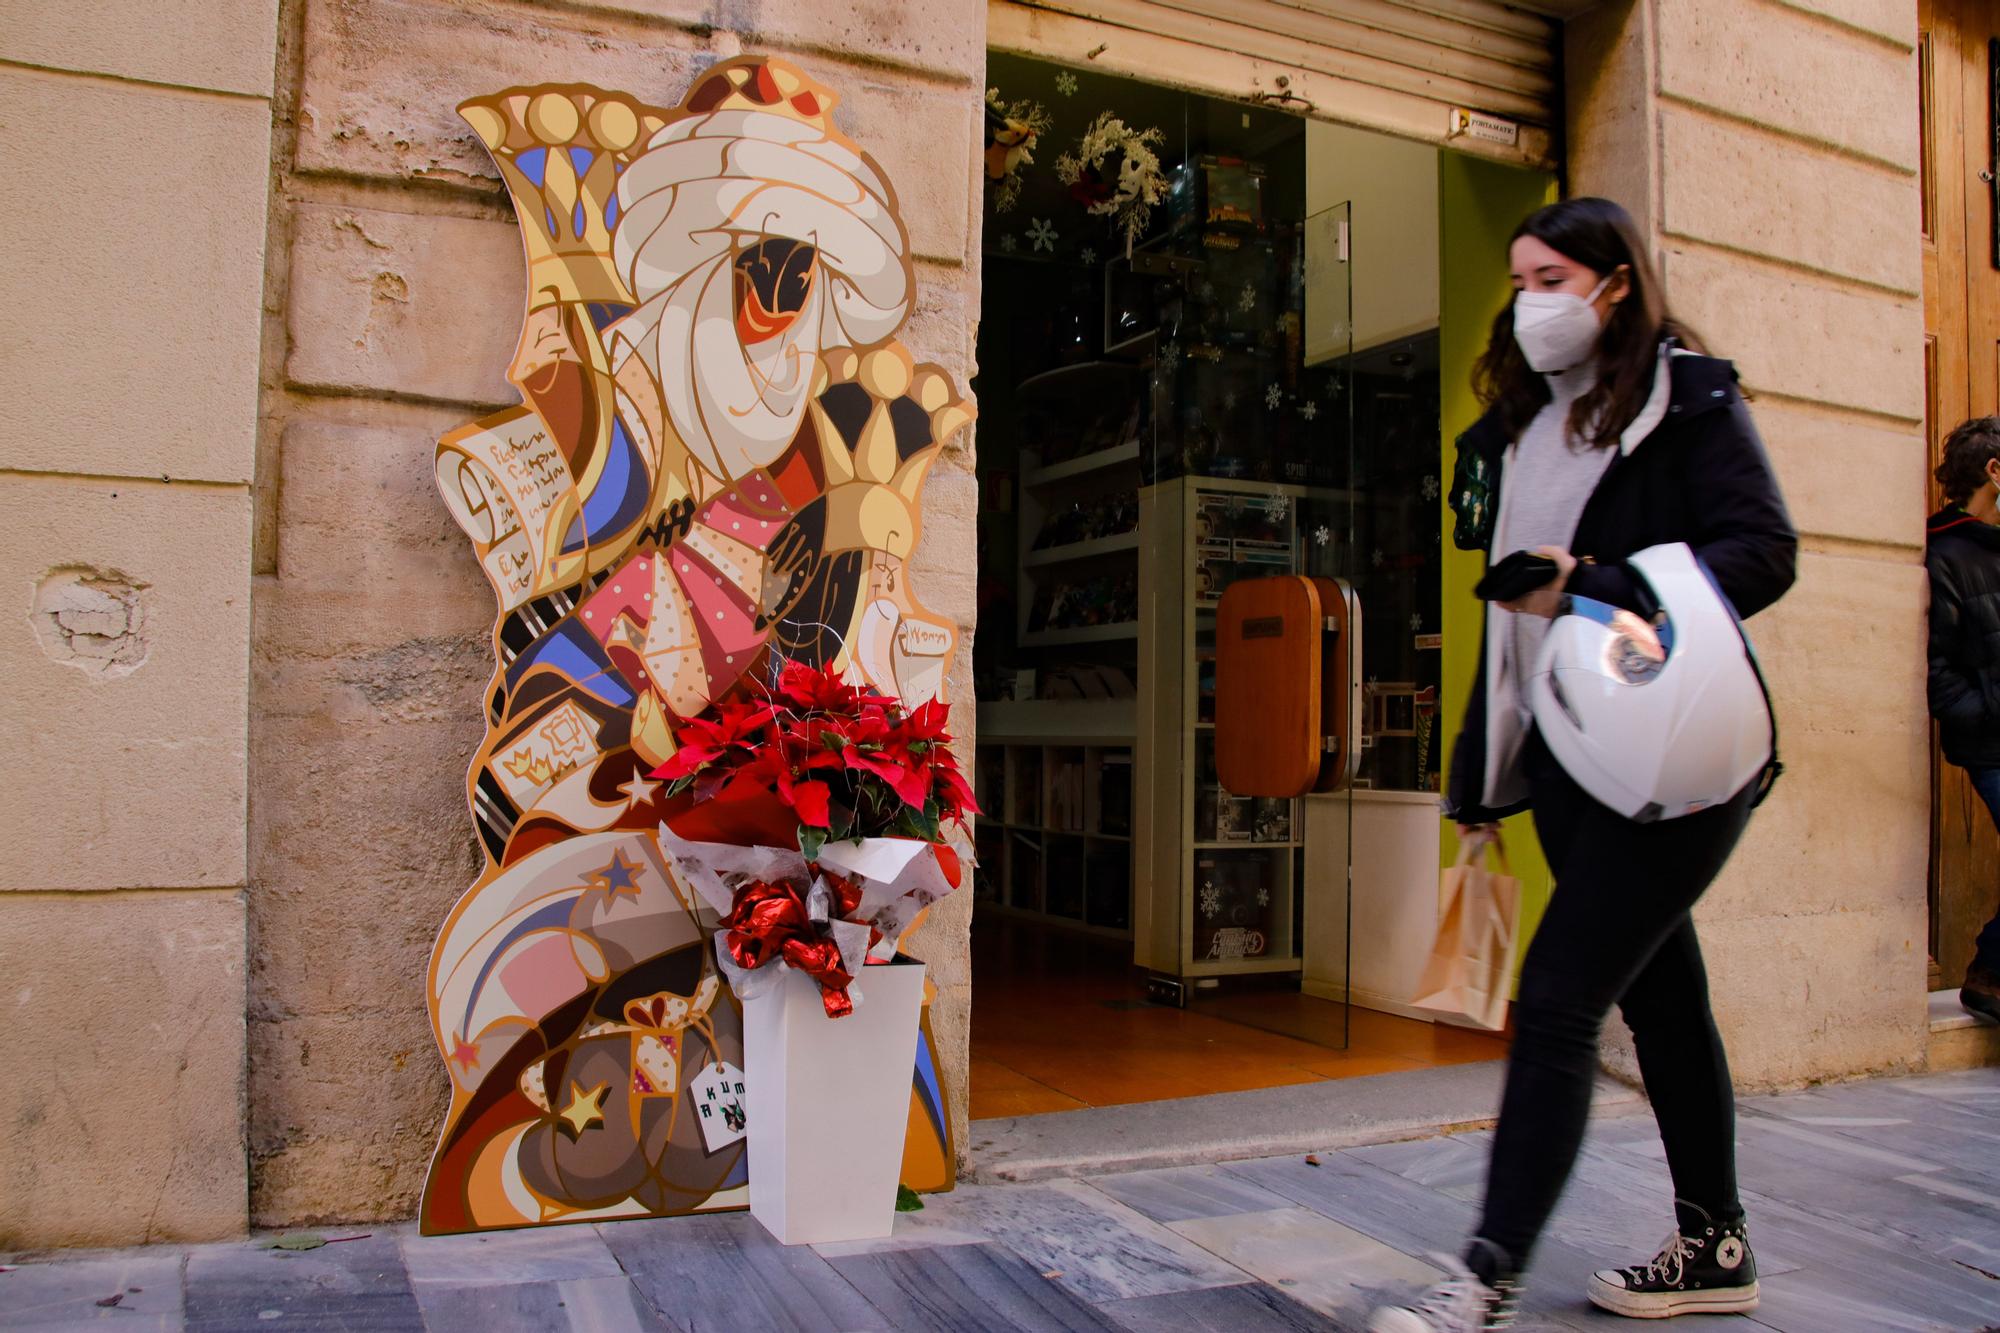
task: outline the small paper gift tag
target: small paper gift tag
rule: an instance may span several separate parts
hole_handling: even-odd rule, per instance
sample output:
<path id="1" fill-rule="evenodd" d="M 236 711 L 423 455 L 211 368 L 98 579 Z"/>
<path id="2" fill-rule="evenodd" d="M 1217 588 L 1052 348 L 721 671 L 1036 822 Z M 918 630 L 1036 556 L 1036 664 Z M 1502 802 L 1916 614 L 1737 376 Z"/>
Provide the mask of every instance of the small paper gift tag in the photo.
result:
<path id="1" fill-rule="evenodd" d="M 743 1071 L 725 1061 L 710 1063 L 694 1078 L 689 1087 L 707 1151 L 713 1153 L 742 1139 L 747 1131 Z"/>

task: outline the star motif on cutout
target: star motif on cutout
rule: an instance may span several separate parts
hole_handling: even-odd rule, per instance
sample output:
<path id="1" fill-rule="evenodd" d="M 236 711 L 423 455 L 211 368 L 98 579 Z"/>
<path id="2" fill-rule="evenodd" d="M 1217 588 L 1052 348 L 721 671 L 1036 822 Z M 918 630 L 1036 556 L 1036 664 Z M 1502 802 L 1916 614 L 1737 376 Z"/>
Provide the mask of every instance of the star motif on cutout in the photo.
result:
<path id="1" fill-rule="evenodd" d="M 636 878 L 637 872 L 642 869 L 642 864 L 637 862 L 627 862 L 621 849 L 615 849 L 612 861 L 599 869 L 587 872 L 585 877 L 590 889 L 601 889 L 614 899 L 622 893 L 637 898 L 641 891 Z"/>
<path id="2" fill-rule="evenodd" d="M 558 1114 L 558 1118 L 569 1126 L 569 1134 L 572 1139 L 579 1138 L 586 1128 L 604 1123 L 602 1104 L 609 1083 L 600 1083 L 588 1092 L 584 1091 L 578 1083 L 572 1082 L 570 1086 L 570 1101 Z"/>
<path id="3" fill-rule="evenodd" d="M 452 1062 L 460 1065 L 469 1073 L 479 1062 L 479 1047 L 477 1043 L 469 1043 L 455 1033 L 453 1039 L 453 1048 L 449 1058 Z"/>
<path id="4" fill-rule="evenodd" d="M 663 784 L 636 774 L 633 778 L 617 788 L 628 800 L 628 809 L 651 803 L 655 800 L 657 791 Z"/>

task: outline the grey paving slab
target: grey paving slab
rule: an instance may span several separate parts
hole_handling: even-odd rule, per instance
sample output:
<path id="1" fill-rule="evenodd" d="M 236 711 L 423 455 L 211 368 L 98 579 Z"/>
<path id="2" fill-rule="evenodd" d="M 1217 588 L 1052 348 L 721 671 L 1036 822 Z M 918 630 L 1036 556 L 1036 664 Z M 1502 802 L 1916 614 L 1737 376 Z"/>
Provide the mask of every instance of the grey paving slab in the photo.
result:
<path id="1" fill-rule="evenodd" d="M 1983 1183 L 1992 1194 L 2000 1195 L 2000 1116 L 1994 1115 L 1995 1104 L 1921 1096 L 1896 1087 L 1849 1086 L 1836 1091 L 1816 1091 L 1750 1100 L 1744 1107 L 1748 1113 L 1851 1140 L 1927 1162 L 1958 1177 Z"/>
<path id="2" fill-rule="evenodd" d="M 981 1234 L 1011 1249 L 1043 1272 L 1057 1272 L 1062 1286 L 1085 1301 L 1095 1302 L 1240 1283 L 1244 1274 L 1166 1228 L 1081 1181 L 1055 1180 L 1029 1186 L 963 1186 L 947 1195 L 929 1196 L 923 1215 L 934 1225 Z"/>
<path id="3" fill-rule="evenodd" d="M 597 1277 L 624 1277 L 623 1270 L 594 1226 L 570 1225 L 468 1235 L 425 1237 L 408 1228 L 397 1235 L 408 1277 L 415 1284 L 438 1282 L 463 1285 L 556 1281 Z"/>
<path id="4" fill-rule="evenodd" d="M 1497 1110 L 1504 1067 L 1496 1061 L 1159 1102 L 1104 1107 L 974 1122 L 969 1140 L 970 1169 L 980 1182 L 1019 1182 L 1281 1155 L 1431 1135 L 1453 1127 L 1491 1121 Z M 1638 1092 L 1605 1078 L 1593 1094 L 1595 1114 L 1622 1115 L 1644 1107 Z"/>
<path id="5" fill-rule="evenodd" d="M 1409 1181 L 1342 1151 L 1316 1154 L 1321 1165 L 1308 1166 L 1303 1155 L 1257 1162 L 1231 1163 L 1226 1169 L 1234 1175 L 1415 1256 L 1434 1251 L 1459 1252 L 1476 1218 L 1476 1209 L 1466 1201 Z"/>
<path id="6" fill-rule="evenodd" d="M 746 1213 L 600 1224 L 600 1234 L 646 1300 L 675 1328 L 691 1333 L 728 1329 L 784 1330 L 788 1333 L 844 1333 L 889 1327 L 888 1321 L 808 1246 L 782 1246 Z"/>
<path id="7" fill-rule="evenodd" d="M 1151 1219 L 1162 1223 L 1284 1208 L 1289 1201 L 1227 1172 L 1221 1166 L 1209 1165 L 1124 1173 L 1090 1178 L 1089 1184 Z"/>
<path id="8" fill-rule="evenodd" d="M 194 1249 L 189 1255 L 185 1272 L 185 1315 L 187 1328 L 198 1333 L 231 1333 L 235 1330 L 268 1330 L 279 1320 L 288 1328 L 353 1330 L 357 1333 L 419 1328 L 421 1319 L 394 1236 L 378 1233 L 304 1252 L 277 1251 L 257 1242 Z"/>
<path id="9" fill-rule="evenodd" d="M 1423 1287 L 1438 1278 L 1440 1270 L 1367 1234 L 1300 1206 L 1264 1212 L 1188 1220 L 1172 1224 L 1175 1231 L 1304 1305 L 1327 1316 L 1363 1322 L 1382 1290 Z"/>
<path id="10" fill-rule="evenodd" d="M 24 1264 L 0 1275 L 0 1328 L 52 1333 L 58 1329 L 103 1327 L 115 1321 L 118 1327 L 148 1332 L 180 1329 L 183 1321 L 181 1253 L 171 1248 Z"/>
<path id="11" fill-rule="evenodd" d="M 640 1295 L 631 1281 L 622 1274 L 615 1276 L 468 1286 L 436 1281 L 417 1282 L 414 1289 L 426 1333 L 498 1333 L 499 1329 L 534 1333 L 667 1333 L 673 1326 Z"/>
<path id="12" fill-rule="evenodd" d="M 1761 1301 L 1755 1320 L 1784 1333 L 1950 1333 L 1972 1333 L 2000 1320 L 2000 1297 L 1981 1311 L 1942 1308 L 1927 1290 L 1902 1288 L 1891 1282 L 1862 1284 L 1829 1281 L 1825 1273 L 1798 1272 L 1760 1281 Z"/>
<path id="13" fill-rule="evenodd" d="M 1095 1310 L 1009 1249 L 993 1244 L 972 1244 L 921 1251 L 905 1250 L 853 1255 L 832 1260 L 832 1266 L 898 1329 L 918 1333 L 971 1333 L 1023 1329 L 1091 1333 L 1116 1327 Z"/>
<path id="14" fill-rule="evenodd" d="M 1099 1308 L 1119 1327 L 1143 1333 L 1329 1333 L 1344 1325 L 1303 1305 L 1264 1283 L 1251 1283 L 1166 1296 L 1133 1298 L 1106 1303 Z"/>

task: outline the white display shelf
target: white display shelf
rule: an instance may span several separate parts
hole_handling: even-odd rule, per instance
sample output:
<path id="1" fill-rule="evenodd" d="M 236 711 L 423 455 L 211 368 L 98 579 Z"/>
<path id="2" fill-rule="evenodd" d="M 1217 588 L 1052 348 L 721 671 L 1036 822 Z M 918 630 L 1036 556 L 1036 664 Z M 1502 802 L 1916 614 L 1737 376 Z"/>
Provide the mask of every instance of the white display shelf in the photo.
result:
<path id="1" fill-rule="evenodd" d="M 1139 442 L 1133 441 L 1104 450 L 1034 469 L 1023 477 L 1024 484 L 1030 487 L 1038 487 L 1127 464 L 1137 464 L 1142 450 Z"/>
<path id="2" fill-rule="evenodd" d="M 1294 958 L 1248 958 L 1228 960 L 1194 960 L 1183 964 L 1183 975 L 1194 977 L 1299 972 L 1301 960 Z"/>
<path id="3" fill-rule="evenodd" d="M 1127 698 L 1102 700 L 1036 700 L 987 702 L 977 705 L 977 737 L 980 744 L 1006 742 L 1053 744 L 1131 745 L 1135 736 L 1136 700 Z"/>
<path id="4" fill-rule="evenodd" d="M 1020 637 L 1024 647 L 1049 647 L 1136 640 L 1139 634 L 1139 622 L 1131 621 L 1111 624 L 1029 632 Z"/>
<path id="5" fill-rule="evenodd" d="M 1045 548 L 1028 552 L 1022 559 L 1023 566 L 1036 567 L 1082 561 L 1121 553 L 1136 552 L 1139 544 L 1139 533 L 1134 531 L 1109 537 Z"/>
<path id="6" fill-rule="evenodd" d="M 1036 395 L 1087 388 L 1093 380 L 1114 377 L 1130 378 L 1140 372 L 1140 367 L 1131 362 L 1096 360 L 1059 367 L 1033 375 L 1020 382 L 1015 391 L 1017 395 Z"/>

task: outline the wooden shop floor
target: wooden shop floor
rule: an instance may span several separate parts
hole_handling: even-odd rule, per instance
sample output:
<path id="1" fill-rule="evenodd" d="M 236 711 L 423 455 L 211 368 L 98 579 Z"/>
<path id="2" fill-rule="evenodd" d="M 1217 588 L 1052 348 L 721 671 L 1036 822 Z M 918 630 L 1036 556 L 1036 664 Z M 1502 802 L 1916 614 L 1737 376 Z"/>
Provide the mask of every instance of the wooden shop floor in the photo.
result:
<path id="1" fill-rule="evenodd" d="M 1183 1011 L 1148 1003 L 1131 962 L 1131 944 L 981 913 L 972 928 L 973 978 L 969 1116 L 982 1119 L 1204 1095 L 1499 1059 L 1508 1048 L 1499 1036 L 1353 1008 L 1343 1049 L 1343 1005 L 1290 991 L 1258 990 L 1201 994 Z"/>

